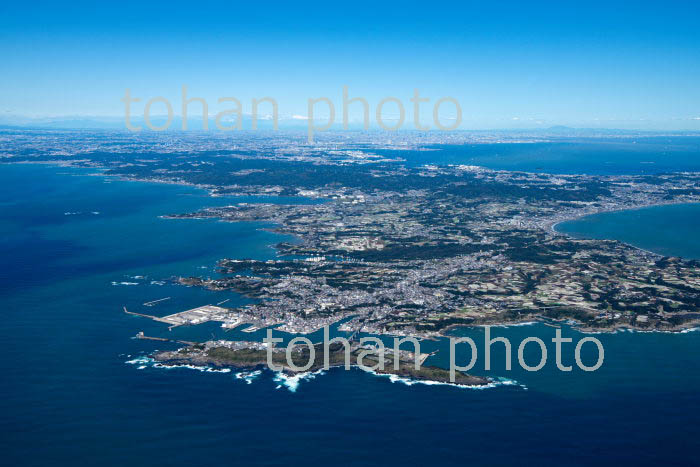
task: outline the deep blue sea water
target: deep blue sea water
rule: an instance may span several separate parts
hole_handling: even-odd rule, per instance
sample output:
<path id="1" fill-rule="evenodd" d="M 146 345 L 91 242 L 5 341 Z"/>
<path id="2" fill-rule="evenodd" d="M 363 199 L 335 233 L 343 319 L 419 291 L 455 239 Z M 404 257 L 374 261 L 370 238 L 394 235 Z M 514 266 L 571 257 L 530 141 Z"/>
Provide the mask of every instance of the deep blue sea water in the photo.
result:
<path id="1" fill-rule="evenodd" d="M 608 239 L 618 240 L 666 256 L 677 256 L 692 259 L 700 259 L 700 243 L 698 237 L 700 230 L 700 204 L 696 203 L 659 206 L 640 209 L 601 213 L 557 224 L 556 230 L 579 238 Z"/>
<path id="2" fill-rule="evenodd" d="M 0 297 L 2 349 L 0 395 L 0 449 L 4 465 L 208 465 L 297 465 L 310 463 L 333 465 L 582 465 L 694 465 L 700 437 L 700 331 L 682 334 L 628 333 L 596 335 L 605 346 L 605 363 L 598 372 L 559 372 L 554 366 L 554 348 L 549 344 L 547 366 L 537 373 L 505 369 L 503 348 L 494 346 L 494 369 L 489 373 L 518 383 L 480 390 L 396 382 L 359 371 L 334 370 L 300 384 L 294 393 L 265 372 L 250 384 L 231 373 L 208 373 L 185 368 L 165 369 L 138 363 L 141 356 L 168 345 L 131 339 L 136 333 L 197 339 L 223 334 L 216 325 L 180 328 L 170 334 L 164 325 L 122 313 L 122 307 L 165 315 L 188 307 L 230 299 L 229 306 L 245 302 L 236 294 L 170 285 L 166 280 L 173 275 L 214 275 L 214 262 L 221 257 L 273 258 L 276 252 L 267 246 L 283 238 L 261 230 L 262 224 L 230 224 L 207 220 L 166 220 L 157 216 L 240 200 L 206 198 L 201 191 L 179 186 L 117 181 L 82 170 L 30 165 L 0 165 L 0 231 L 3 235 Z M 530 335 L 550 341 L 555 329 L 539 324 L 492 330 L 516 344 Z M 445 342 L 426 342 L 424 350 L 441 349 L 432 362 L 447 364 Z M 455 332 L 482 342 L 484 329 L 462 329 Z M 594 346 L 584 346 L 583 359 L 590 365 L 595 359 Z M 525 359 L 533 363 L 540 353 L 528 345 Z M 144 301 L 173 297 L 151 308 L 140 306 Z M 584 335 L 565 327 L 564 335 L 578 341 Z M 573 348 L 570 344 L 563 363 L 571 365 Z M 481 358 L 473 373 L 486 374 Z M 251 338 L 234 330 L 226 338 Z M 696 234 L 680 224 L 687 236 Z"/>
<path id="3" fill-rule="evenodd" d="M 626 137 L 574 138 L 555 138 L 551 141 L 522 143 L 518 142 L 458 144 L 444 144 L 431 146 L 429 151 L 383 149 L 371 151 L 388 156 L 404 159 L 408 165 L 439 164 L 461 164 L 482 166 L 497 170 L 549 173 L 611 175 L 636 174 L 654 174 L 681 170 L 700 171 L 700 137 L 696 136 L 644 136 Z"/>

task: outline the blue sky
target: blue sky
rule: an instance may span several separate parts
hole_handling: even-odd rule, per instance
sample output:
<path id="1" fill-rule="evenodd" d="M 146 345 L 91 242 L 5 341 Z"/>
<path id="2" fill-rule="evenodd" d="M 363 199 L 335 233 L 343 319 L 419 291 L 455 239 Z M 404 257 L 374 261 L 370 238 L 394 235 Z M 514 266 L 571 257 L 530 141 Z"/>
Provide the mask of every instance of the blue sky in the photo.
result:
<path id="1" fill-rule="evenodd" d="M 126 88 L 141 99 L 165 95 L 179 114 L 181 85 L 187 85 L 191 96 L 205 97 L 212 113 L 226 107 L 216 107 L 217 97 L 232 96 L 242 100 L 244 113 L 250 110 L 250 98 L 271 96 L 278 100 L 281 115 L 306 115 L 307 99 L 326 95 L 340 106 L 342 85 L 349 86 L 351 96 L 366 97 L 373 109 L 384 96 L 395 96 L 405 103 L 408 123 L 412 121 L 412 105 L 409 101 L 415 87 L 431 101 L 421 112 L 430 121 L 433 102 L 448 95 L 461 102 L 464 128 L 531 128 L 561 124 L 584 127 L 683 129 L 700 129 L 700 7 L 697 2 L 492 2 L 279 2 L 140 2 L 97 2 L 4 2 L 0 9 L 0 113 L 7 115 L 52 116 L 61 115 L 124 116 L 122 98 Z"/>

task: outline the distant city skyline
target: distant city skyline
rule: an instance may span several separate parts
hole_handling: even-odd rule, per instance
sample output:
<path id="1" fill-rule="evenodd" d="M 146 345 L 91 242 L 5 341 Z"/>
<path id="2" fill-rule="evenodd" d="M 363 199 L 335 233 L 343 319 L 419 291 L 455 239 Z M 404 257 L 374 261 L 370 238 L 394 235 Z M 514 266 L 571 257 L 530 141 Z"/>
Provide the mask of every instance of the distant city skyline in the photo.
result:
<path id="1" fill-rule="evenodd" d="M 0 7 L 0 52 L 4 58 L 0 90 L 0 124 L 23 124 L 38 118 L 103 118 L 124 116 L 123 95 L 127 88 L 143 101 L 133 111 L 143 116 L 143 102 L 160 95 L 173 102 L 174 115 L 180 115 L 180 87 L 187 85 L 191 96 L 207 99 L 211 117 L 228 106 L 215 104 L 220 97 L 236 97 L 243 104 L 243 113 L 250 113 L 250 99 L 270 96 L 278 101 L 281 120 L 307 117 L 307 98 L 329 97 L 336 105 L 336 122 L 341 118 L 342 86 L 348 85 L 351 97 L 363 97 L 370 103 L 372 124 L 376 105 L 385 97 L 393 96 L 406 103 L 406 129 L 413 129 L 413 110 L 409 100 L 417 88 L 430 102 L 422 106 L 421 120 L 432 121 L 432 105 L 446 95 L 459 101 L 462 108 L 462 129 L 504 129 L 545 128 L 559 124 L 573 127 L 654 130 L 700 130 L 700 33 L 696 25 L 700 6 L 693 2 L 636 3 L 591 1 L 579 7 L 556 2 L 506 2 L 492 5 L 473 2 L 440 3 L 439 7 L 423 3 L 330 5 L 321 3 L 249 5 L 222 2 L 195 9 L 191 4 L 123 2 L 117 5 L 73 2 L 69 5 L 43 4 L 6 4 Z M 350 122 L 362 121 L 361 107 L 356 106 L 349 111 Z M 192 104 L 191 116 L 201 115 L 199 106 Z M 385 114 L 389 121 L 394 111 L 388 103 Z"/>

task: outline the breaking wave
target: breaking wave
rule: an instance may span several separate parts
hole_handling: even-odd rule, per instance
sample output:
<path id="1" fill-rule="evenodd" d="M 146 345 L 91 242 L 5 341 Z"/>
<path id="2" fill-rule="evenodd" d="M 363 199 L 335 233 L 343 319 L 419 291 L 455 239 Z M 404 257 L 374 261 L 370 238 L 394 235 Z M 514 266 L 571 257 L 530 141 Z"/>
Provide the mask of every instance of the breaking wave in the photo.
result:
<path id="1" fill-rule="evenodd" d="M 273 380 L 278 383 L 277 390 L 285 386 L 290 392 L 294 393 L 298 388 L 301 381 L 308 381 L 316 378 L 316 376 L 325 374 L 325 370 L 322 369 L 315 372 L 300 373 L 293 375 L 287 375 L 282 372 L 276 372 Z"/>
<path id="2" fill-rule="evenodd" d="M 126 361 L 127 364 L 138 365 L 137 369 L 143 369 L 149 367 L 167 369 L 184 368 L 211 373 L 230 373 L 232 369 L 224 368 L 215 368 L 207 366 L 200 366 L 184 364 L 163 364 L 155 361 L 152 357 L 141 356 L 130 360 Z"/>
<path id="3" fill-rule="evenodd" d="M 262 374 L 262 370 L 255 370 L 257 371 L 245 372 L 239 372 L 235 374 L 236 379 L 240 379 L 245 381 L 248 384 L 252 384 L 253 381 Z"/>

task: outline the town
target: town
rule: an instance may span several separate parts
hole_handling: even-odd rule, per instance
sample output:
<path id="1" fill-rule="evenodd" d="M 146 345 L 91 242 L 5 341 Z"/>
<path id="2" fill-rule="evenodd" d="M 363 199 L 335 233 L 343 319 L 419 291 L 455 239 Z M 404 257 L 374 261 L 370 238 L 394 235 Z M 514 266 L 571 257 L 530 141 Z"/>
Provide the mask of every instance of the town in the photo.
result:
<path id="1" fill-rule="evenodd" d="M 266 229 L 295 238 L 275 245 L 279 258 L 268 261 L 222 257 L 215 276 L 178 278 L 181 285 L 236 291 L 254 302 L 238 308 L 219 307 L 161 318 L 171 326 L 216 319 L 229 328 L 244 325 L 253 330 L 276 326 L 279 331 L 307 334 L 339 321 L 343 331 L 426 337 L 442 336 L 452 327 L 516 323 L 537 320 L 569 321 L 583 330 L 610 331 L 622 328 L 679 331 L 700 323 L 700 272 L 696 261 L 664 257 L 616 241 L 576 239 L 556 232 L 557 223 L 592 213 L 657 205 L 700 201 L 699 176 L 691 172 L 626 175 L 555 174 L 499 170 L 464 164 L 410 164 L 408 157 L 429 160 L 437 144 L 537 144 L 552 135 L 472 133 L 362 133 L 350 145 L 342 133 L 324 133 L 324 140 L 313 146 L 306 145 L 298 132 L 271 138 L 250 134 L 232 141 L 212 135 L 184 134 L 126 134 L 106 147 L 97 136 L 88 136 L 76 147 L 67 132 L 27 140 L 22 133 L 13 137 L 18 149 L 1 154 L 4 161 L 53 163 L 98 169 L 104 174 L 129 179 L 193 185 L 206 189 L 212 197 L 259 196 L 271 202 L 241 202 L 184 213 L 168 213 L 164 218 L 212 218 L 227 222 L 263 222 Z M 275 203 L 275 196 L 293 197 L 292 202 Z"/>

